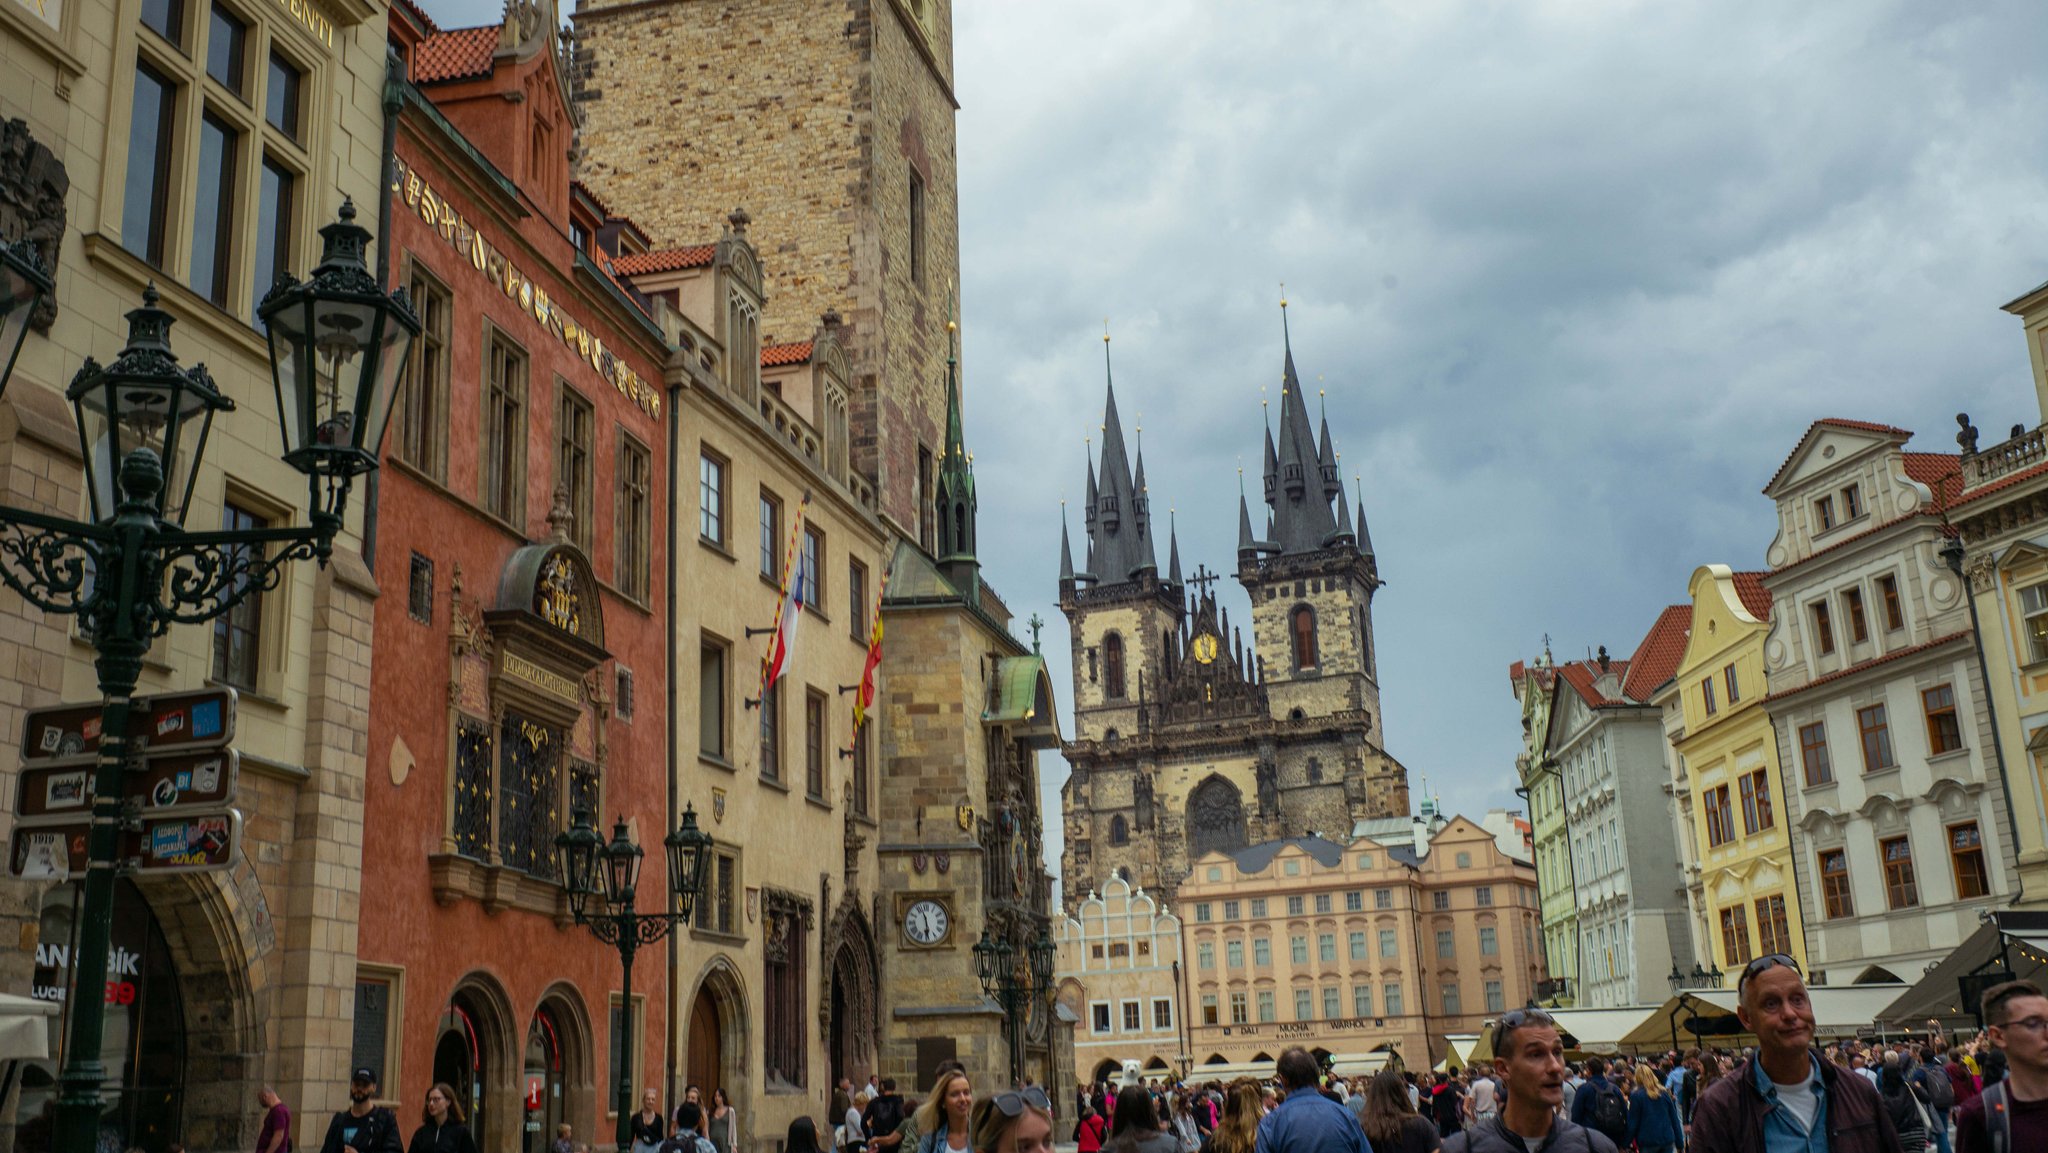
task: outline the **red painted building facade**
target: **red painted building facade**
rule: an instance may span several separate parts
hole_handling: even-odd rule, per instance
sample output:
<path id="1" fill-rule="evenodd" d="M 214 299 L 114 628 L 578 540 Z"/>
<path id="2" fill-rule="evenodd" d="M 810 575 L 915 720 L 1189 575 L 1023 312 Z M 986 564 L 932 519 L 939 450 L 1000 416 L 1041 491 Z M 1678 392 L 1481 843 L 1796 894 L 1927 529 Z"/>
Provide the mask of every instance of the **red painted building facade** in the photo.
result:
<path id="1" fill-rule="evenodd" d="M 618 952 L 570 921 L 551 844 L 578 806 L 591 808 L 603 833 L 622 816 L 646 852 L 638 908 L 653 912 L 667 899 L 660 841 L 675 824 L 667 766 L 665 616 L 669 398 L 662 384 L 667 347 L 649 301 L 620 285 L 593 258 L 597 238 L 638 237 L 570 184 L 572 122 L 552 11 L 515 2 L 502 25 L 446 31 L 404 2 L 391 11 L 391 36 L 412 77 L 398 116 L 388 232 L 394 278 L 409 289 L 424 323 L 380 471 L 373 567 L 380 596 L 375 609 L 354 1043 L 359 1064 L 374 1065 L 409 1132 L 429 1085 L 450 1083 L 486 1153 L 541 1153 L 564 1122 L 592 1145 L 611 1143 L 622 986 Z M 635 968 L 630 1038 L 634 1085 L 666 1088 L 668 956 L 661 947 L 644 949 Z"/>

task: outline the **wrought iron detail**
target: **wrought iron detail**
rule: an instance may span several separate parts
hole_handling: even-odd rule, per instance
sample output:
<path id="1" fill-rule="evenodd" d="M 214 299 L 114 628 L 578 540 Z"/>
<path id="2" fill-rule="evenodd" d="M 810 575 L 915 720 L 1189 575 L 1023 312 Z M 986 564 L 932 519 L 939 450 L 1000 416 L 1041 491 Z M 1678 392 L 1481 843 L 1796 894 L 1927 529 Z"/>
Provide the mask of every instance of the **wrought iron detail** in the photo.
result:
<path id="1" fill-rule="evenodd" d="M 501 727 L 498 803 L 500 861 L 508 867 L 551 881 L 558 875 L 553 838 L 565 827 L 562 811 L 562 765 L 565 734 L 516 712 L 507 711 Z"/>
<path id="2" fill-rule="evenodd" d="M 493 810 L 492 767 L 495 750 L 489 726 L 465 719 L 457 724 L 453 832 L 457 854 L 479 860 L 486 859 L 491 845 L 491 815 Z"/>
<path id="3" fill-rule="evenodd" d="M 103 541 L 79 533 L 74 525 L 61 530 L 12 519 L 0 521 L 0 579 L 41 610 L 61 614 L 85 614 L 95 591 L 94 574 L 100 566 L 101 549 L 111 547 L 111 534 Z"/>

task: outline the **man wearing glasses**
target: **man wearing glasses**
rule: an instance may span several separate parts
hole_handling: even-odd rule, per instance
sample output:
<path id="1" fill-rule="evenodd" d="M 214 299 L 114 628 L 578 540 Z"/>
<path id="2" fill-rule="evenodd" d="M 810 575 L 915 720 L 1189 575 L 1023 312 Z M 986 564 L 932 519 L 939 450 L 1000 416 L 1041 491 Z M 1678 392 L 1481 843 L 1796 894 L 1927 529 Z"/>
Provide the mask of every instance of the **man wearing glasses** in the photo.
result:
<path id="1" fill-rule="evenodd" d="M 1444 1140 L 1445 1153 L 1613 1153 L 1617 1146 L 1603 1134 L 1576 1124 L 1561 1115 L 1565 1070 L 1563 1041 L 1550 1014 L 1531 1007 L 1506 1013 L 1494 1026 L 1495 1073 L 1505 1085 L 1505 1101 L 1496 1116 Z"/>
<path id="2" fill-rule="evenodd" d="M 1985 1087 L 1980 1095 L 1957 1109 L 1956 1153 L 2017 1153 L 2048 1148 L 2048 997 L 2032 982 L 2022 980 L 2003 983 L 1985 990 L 1980 1007 L 1988 1040 L 2007 1055 L 2008 1073 L 2006 1081 Z"/>
<path id="3" fill-rule="evenodd" d="M 1865 1078 L 1818 1059 L 1811 1047 L 1815 1031 L 1815 1017 L 1796 961 L 1786 954 L 1772 954 L 1750 961 L 1739 977 L 1737 1016 L 1743 1028 L 1758 1037 L 1756 1055 L 1713 1083 L 1700 1097 L 1692 1122 L 1692 1153 L 1901 1153 L 1901 1140 L 1876 1091 Z"/>

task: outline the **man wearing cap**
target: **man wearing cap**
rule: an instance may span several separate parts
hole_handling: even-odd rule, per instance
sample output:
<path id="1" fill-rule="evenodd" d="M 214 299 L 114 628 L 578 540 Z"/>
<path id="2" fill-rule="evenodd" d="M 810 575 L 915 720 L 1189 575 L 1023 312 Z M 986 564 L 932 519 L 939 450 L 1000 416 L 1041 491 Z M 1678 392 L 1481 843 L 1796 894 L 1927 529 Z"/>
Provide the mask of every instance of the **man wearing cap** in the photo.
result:
<path id="1" fill-rule="evenodd" d="M 403 1153 L 404 1148 L 395 1118 L 389 1109 L 373 1104 L 377 1095 L 378 1077 L 373 1069 L 364 1067 L 353 1070 L 349 1092 L 351 1107 L 334 1114 L 326 1133 L 320 1153 Z"/>

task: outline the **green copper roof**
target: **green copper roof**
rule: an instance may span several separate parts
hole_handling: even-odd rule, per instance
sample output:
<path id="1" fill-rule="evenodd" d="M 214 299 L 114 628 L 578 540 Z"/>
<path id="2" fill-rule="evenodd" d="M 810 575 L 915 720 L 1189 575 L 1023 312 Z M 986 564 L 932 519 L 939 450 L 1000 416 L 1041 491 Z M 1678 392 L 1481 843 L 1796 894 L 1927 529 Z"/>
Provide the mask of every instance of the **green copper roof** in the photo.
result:
<path id="1" fill-rule="evenodd" d="M 984 723 L 1047 722 L 1052 720 L 1050 700 L 1040 701 L 1041 688 L 1046 679 L 1045 664 L 1042 656 L 1035 653 L 1027 656 L 999 658 L 992 686 L 990 702 L 982 717 Z"/>

